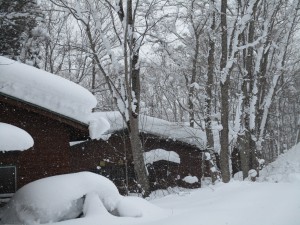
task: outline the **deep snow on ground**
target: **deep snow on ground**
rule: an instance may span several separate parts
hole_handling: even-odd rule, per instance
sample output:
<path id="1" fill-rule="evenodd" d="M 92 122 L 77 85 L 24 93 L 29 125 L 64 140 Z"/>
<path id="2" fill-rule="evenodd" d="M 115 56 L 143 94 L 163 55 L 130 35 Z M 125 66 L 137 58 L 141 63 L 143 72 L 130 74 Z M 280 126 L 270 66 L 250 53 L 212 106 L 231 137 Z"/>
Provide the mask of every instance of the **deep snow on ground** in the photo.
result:
<path id="1" fill-rule="evenodd" d="M 142 225 L 180 225 L 184 224 L 191 225 L 300 225 L 300 144 L 280 156 L 278 160 L 270 164 L 261 172 L 261 176 L 258 182 L 242 181 L 238 181 L 232 180 L 229 184 L 220 183 L 213 185 L 206 185 L 202 188 L 194 190 L 177 189 L 170 194 L 165 196 L 166 191 L 157 191 L 151 195 L 149 199 L 150 203 L 142 199 L 135 197 L 117 197 L 120 201 L 116 204 L 114 214 L 120 216 L 115 216 L 107 212 L 104 205 L 100 200 L 99 195 L 94 192 L 87 194 L 83 205 L 85 217 L 52 224 L 59 225 L 132 225 L 138 224 Z"/>
<path id="2" fill-rule="evenodd" d="M 271 163 L 260 171 L 260 176 L 259 180 L 261 181 L 276 182 L 274 183 L 281 182 L 300 182 L 300 144 L 298 144 L 291 149 L 280 155 L 277 159 L 277 160 L 272 163 Z"/>

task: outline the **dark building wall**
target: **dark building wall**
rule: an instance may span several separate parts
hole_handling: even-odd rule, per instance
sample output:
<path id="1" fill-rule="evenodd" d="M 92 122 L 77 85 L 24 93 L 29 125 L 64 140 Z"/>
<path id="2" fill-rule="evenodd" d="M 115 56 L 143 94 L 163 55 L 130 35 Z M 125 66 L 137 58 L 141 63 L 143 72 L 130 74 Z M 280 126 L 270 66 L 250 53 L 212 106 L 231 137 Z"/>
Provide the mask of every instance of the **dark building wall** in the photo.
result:
<path id="1" fill-rule="evenodd" d="M 70 139 L 74 140 L 80 137 L 85 137 L 82 130 L 77 132 L 77 130 L 56 119 L 38 113 L 38 110 L 30 110 L 30 108 L 21 104 L 12 104 L 8 101 L 1 101 L 0 95 L 0 122 L 11 124 L 27 131 L 33 138 L 35 142 L 33 148 L 25 151 L 0 152 L 0 166 L 5 166 L 14 165 L 17 169 L 17 187 L 19 188 L 32 181 L 49 176 L 73 172 L 86 171 L 92 171 L 106 176 L 115 182 L 121 192 L 126 185 L 131 190 L 136 190 L 137 185 L 134 181 L 134 174 L 129 139 L 126 131 L 121 131 L 114 134 L 107 141 L 99 140 L 88 141 L 74 146 L 70 148 L 69 143 Z M 200 187 L 200 180 L 205 169 L 205 163 L 202 163 L 202 153 L 198 148 L 179 141 L 157 137 L 158 136 L 147 134 L 141 134 L 141 136 L 145 151 L 161 148 L 170 151 L 174 151 L 180 156 L 181 162 L 180 164 L 164 161 L 155 162 L 148 167 L 152 189 L 166 188 L 170 186 L 195 187 Z M 199 182 L 192 184 L 185 183 L 182 178 L 189 175 L 198 176 Z M 127 173 L 128 179 L 125 179 Z"/>
<path id="2" fill-rule="evenodd" d="M 31 149 L 24 151 L 5 152 L 0 153 L 0 166 L 11 165 L 15 165 L 17 168 L 17 187 L 19 188 L 28 183 L 35 180 L 49 176 L 71 172 L 70 161 L 69 130 L 67 126 L 55 120 L 40 115 L 29 110 L 12 105 L 8 103 L 0 102 L 0 121 L 6 123 L 16 126 L 28 132 L 34 140 L 34 145 Z"/>
<path id="3" fill-rule="evenodd" d="M 130 144 L 128 136 L 126 133 L 119 132 L 112 135 L 107 141 L 99 140 L 88 141 L 75 145 L 71 147 L 72 165 L 72 170 L 77 171 L 82 171 L 84 170 L 96 172 L 108 177 L 115 182 L 121 191 L 124 186 L 128 184 L 130 190 L 136 189 L 135 184 L 133 181 L 134 174 L 132 161 L 132 157 L 130 151 Z M 152 190 L 174 186 L 179 186 L 191 188 L 201 187 L 200 180 L 203 173 L 204 165 L 202 163 L 202 151 L 195 147 L 179 141 L 169 140 L 157 137 L 157 136 L 146 134 L 141 134 L 142 140 L 145 152 L 155 149 L 162 149 L 176 152 L 179 156 L 181 161 L 180 164 L 163 160 L 161 161 L 155 162 L 151 165 L 148 165 L 149 177 L 152 186 Z M 187 175 L 197 176 L 199 180 L 199 183 L 189 184 L 181 180 Z M 127 165 L 129 183 L 126 184 L 125 165 Z"/>

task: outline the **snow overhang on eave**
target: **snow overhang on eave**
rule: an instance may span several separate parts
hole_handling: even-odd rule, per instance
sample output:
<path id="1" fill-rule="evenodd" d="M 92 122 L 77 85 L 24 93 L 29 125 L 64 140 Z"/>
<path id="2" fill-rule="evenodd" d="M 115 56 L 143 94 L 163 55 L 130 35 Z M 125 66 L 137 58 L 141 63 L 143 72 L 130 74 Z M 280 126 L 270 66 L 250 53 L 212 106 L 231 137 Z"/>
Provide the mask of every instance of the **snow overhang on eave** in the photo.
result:
<path id="1" fill-rule="evenodd" d="M 89 125 L 80 121 L 74 119 L 58 113 L 45 108 L 40 106 L 23 100 L 6 94 L 1 92 L 0 93 L 0 102 L 8 103 L 9 104 L 24 109 L 31 111 L 44 116 L 55 120 L 61 123 L 63 123 L 76 129 L 77 130 L 82 131 L 78 133 L 82 133 L 76 135 L 75 132 L 71 132 L 71 137 L 70 137 L 72 141 L 78 140 L 89 137 L 89 131 L 88 129 Z"/>
<path id="2" fill-rule="evenodd" d="M 34 145 L 34 141 L 30 134 L 28 133 L 24 130 L 20 128 L 10 124 L 0 122 L 0 151 L 4 152 L 11 151 L 22 151 L 30 149 Z"/>

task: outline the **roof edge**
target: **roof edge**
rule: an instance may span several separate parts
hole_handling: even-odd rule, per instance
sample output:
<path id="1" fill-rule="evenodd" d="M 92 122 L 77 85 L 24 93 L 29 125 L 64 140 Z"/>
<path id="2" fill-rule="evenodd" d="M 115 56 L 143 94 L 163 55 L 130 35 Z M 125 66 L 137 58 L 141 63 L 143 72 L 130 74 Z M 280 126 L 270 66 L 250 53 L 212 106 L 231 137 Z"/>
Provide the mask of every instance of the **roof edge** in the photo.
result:
<path id="1" fill-rule="evenodd" d="M 58 121 L 62 123 L 64 123 L 77 129 L 82 130 L 84 131 L 88 129 L 88 124 L 85 123 L 72 118 L 53 111 L 35 104 L 23 100 L 4 93 L 0 92 L 0 102 L 2 101 L 20 107 L 24 109 L 24 108 L 29 110 L 47 117 Z"/>

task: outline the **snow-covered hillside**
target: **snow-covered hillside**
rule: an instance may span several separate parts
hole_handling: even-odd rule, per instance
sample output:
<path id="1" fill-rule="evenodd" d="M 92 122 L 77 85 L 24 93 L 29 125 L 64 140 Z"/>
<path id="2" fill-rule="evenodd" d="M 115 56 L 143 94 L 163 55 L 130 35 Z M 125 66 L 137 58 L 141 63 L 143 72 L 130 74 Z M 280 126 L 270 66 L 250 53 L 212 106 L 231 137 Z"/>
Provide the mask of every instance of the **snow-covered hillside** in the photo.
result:
<path id="1" fill-rule="evenodd" d="M 272 163 L 271 163 L 260 172 L 260 176 L 259 180 L 261 181 L 276 182 L 299 182 L 300 184 L 300 144 L 298 144 L 288 151 L 278 157 L 277 160 Z"/>
<path id="2" fill-rule="evenodd" d="M 52 224 L 63 225 L 136 225 L 134 224 L 153 225 L 159 224 L 166 225 L 180 225 L 184 224 L 193 225 L 300 225 L 300 145 L 299 144 L 278 158 L 278 160 L 267 166 L 261 172 L 261 176 L 258 182 L 242 181 L 237 181 L 233 180 L 227 184 L 219 183 L 215 185 L 206 185 L 202 188 L 194 190 L 187 190 L 181 189 L 173 190 L 171 194 L 161 197 L 167 192 L 157 191 L 150 196 L 149 202 L 135 197 L 121 197 L 114 191 L 108 191 L 113 194 L 109 206 L 113 205 L 111 213 L 108 212 L 110 207 L 107 207 L 105 197 L 106 195 L 101 192 L 101 188 L 88 193 L 84 192 L 94 189 L 87 184 L 97 183 L 100 188 L 102 183 L 109 186 L 114 190 L 113 184 L 109 183 L 107 179 L 88 176 L 90 179 L 88 183 L 80 181 L 87 175 L 79 173 L 79 180 L 76 179 L 76 174 L 72 176 L 71 193 L 78 193 L 85 194 L 85 200 L 79 204 L 83 209 L 83 217 Z M 47 202 L 43 203 L 43 199 L 48 199 L 47 201 L 54 201 L 57 197 L 42 196 L 41 193 L 52 193 L 51 190 L 41 190 L 38 195 L 39 207 L 45 210 L 47 206 Z M 60 195 L 67 196 L 59 198 L 64 200 L 68 199 L 72 200 L 70 193 L 64 193 L 68 188 L 67 181 L 70 177 L 65 176 L 63 187 Z M 55 182 L 55 188 L 62 184 L 57 183 L 60 179 L 52 178 Z M 36 199 L 36 195 L 26 195 L 26 199 L 31 198 Z M 53 189 L 52 184 L 45 188 Z M 26 194 L 31 191 L 27 187 Z M 50 206 L 56 203 L 51 202 Z M 94 178 L 99 181 L 93 181 Z M 55 215 L 59 215 L 58 211 Z"/>

